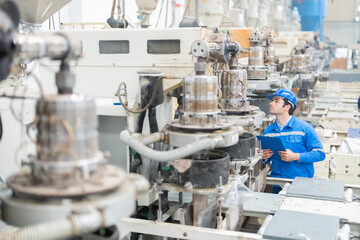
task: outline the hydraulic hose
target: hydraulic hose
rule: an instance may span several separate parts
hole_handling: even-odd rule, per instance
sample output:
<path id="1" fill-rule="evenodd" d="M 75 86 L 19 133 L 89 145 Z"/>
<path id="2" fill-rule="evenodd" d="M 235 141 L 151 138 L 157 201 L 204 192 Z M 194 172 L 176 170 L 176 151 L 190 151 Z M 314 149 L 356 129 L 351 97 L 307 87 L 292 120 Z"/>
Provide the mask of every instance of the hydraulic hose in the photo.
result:
<path id="1" fill-rule="evenodd" d="M 152 149 L 148 147 L 140 140 L 133 136 L 126 129 L 120 133 L 120 138 L 124 143 L 128 145 L 138 153 L 143 156 L 151 160 L 162 162 L 166 162 L 175 160 L 180 159 L 202 150 L 211 149 L 215 148 L 217 146 L 222 146 L 225 140 L 221 137 L 207 138 L 201 139 L 193 143 L 190 143 L 182 147 L 177 148 L 173 150 L 167 151 L 157 151 Z"/>

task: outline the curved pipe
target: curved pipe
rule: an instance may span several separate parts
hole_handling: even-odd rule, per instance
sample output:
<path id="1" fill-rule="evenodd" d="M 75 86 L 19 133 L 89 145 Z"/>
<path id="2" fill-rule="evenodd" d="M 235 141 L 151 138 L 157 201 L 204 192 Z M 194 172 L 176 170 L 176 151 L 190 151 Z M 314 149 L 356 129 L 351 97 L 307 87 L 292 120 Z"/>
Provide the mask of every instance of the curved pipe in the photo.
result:
<path id="1" fill-rule="evenodd" d="M 293 77 L 288 79 L 287 84 L 286 82 L 287 89 L 290 89 L 291 91 L 293 83 L 297 80 L 299 79 L 299 74 L 297 74 Z"/>
<path id="2" fill-rule="evenodd" d="M 73 215 L 68 218 L 58 219 L 25 227 L 20 228 L 16 231 L 12 230 L 13 231 L 6 231 L 4 228 L 4 231 L 0 233 L 0 239 L 19 239 L 34 240 L 57 239 L 65 239 L 74 236 L 94 231 L 102 226 L 104 222 L 102 214 L 98 211 L 76 215 Z"/>
<path id="3" fill-rule="evenodd" d="M 193 143 L 190 143 L 182 147 L 177 148 L 173 150 L 167 151 L 157 151 L 149 148 L 143 143 L 138 139 L 134 137 L 126 130 L 125 130 L 120 133 L 120 138 L 124 143 L 128 145 L 138 153 L 143 156 L 151 160 L 162 162 L 166 162 L 176 160 L 190 155 L 194 153 L 203 150 L 216 148 L 214 147 L 219 146 L 223 146 L 224 140 L 222 137 L 206 138 L 197 141 Z"/>
<path id="4" fill-rule="evenodd" d="M 163 142 L 165 137 L 164 133 L 158 132 L 148 135 L 142 135 L 137 139 L 145 145 L 149 145 L 158 142 Z"/>

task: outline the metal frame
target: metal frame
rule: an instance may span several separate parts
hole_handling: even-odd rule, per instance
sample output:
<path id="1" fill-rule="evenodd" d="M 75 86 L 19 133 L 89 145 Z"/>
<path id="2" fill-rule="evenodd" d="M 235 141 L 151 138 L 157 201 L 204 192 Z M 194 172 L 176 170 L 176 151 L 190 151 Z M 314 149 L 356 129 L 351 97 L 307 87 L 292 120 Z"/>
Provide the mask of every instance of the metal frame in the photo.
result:
<path id="1" fill-rule="evenodd" d="M 119 229 L 121 234 L 119 239 L 123 239 L 128 233 L 133 232 L 162 236 L 175 238 L 182 239 L 193 239 L 220 240 L 248 240 L 263 239 L 261 235 L 249 233 L 215 229 L 175 224 L 160 222 L 151 221 L 131 218 L 125 218 L 120 221 L 117 225 Z"/>

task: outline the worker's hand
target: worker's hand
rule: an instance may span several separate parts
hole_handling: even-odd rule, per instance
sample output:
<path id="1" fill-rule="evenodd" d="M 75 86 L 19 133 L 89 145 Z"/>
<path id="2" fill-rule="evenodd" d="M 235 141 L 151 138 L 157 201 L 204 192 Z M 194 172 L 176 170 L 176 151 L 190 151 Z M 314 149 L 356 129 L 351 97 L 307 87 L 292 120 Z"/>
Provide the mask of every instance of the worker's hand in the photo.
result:
<path id="1" fill-rule="evenodd" d="M 263 149 L 262 151 L 263 157 L 262 155 L 263 160 L 265 160 L 269 158 L 273 155 L 273 151 L 270 149 Z"/>
<path id="2" fill-rule="evenodd" d="M 285 150 L 287 151 L 278 151 L 279 154 L 281 158 L 281 160 L 288 162 L 297 161 L 301 160 L 300 159 L 300 155 L 297 153 L 295 153 L 288 149 Z"/>

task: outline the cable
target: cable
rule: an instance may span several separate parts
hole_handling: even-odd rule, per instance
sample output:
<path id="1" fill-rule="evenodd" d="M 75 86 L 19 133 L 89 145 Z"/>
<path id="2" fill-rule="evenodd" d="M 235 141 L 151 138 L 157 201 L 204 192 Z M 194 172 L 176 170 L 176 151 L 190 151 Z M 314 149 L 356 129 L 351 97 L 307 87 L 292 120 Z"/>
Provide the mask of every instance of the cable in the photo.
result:
<path id="1" fill-rule="evenodd" d="M 155 28 L 157 28 L 161 15 L 163 7 L 164 1 L 165 0 L 163 0 L 161 6 L 157 21 Z"/>
<path id="2" fill-rule="evenodd" d="M 165 21 L 165 28 L 167 28 L 168 15 L 169 1 L 167 1 L 166 4 Z"/>
<path id="3" fill-rule="evenodd" d="M 1 113 L 0 116 L 0 141 L 1 141 L 3 133 L 3 127 L 1 117 Z"/>
<path id="4" fill-rule="evenodd" d="M 51 17 L 52 20 L 53 30 L 55 30 L 55 27 L 54 16 Z"/>
<path id="5" fill-rule="evenodd" d="M 110 16 L 110 18 L 112 18 L 114 14 L 116 4 L 116 0 L 113 0 L 111 11 Z"/>
<path id="6" fill-rule="evenodd" d="M 184 12 L 182 18 L 182 22 L 184 20 L 190 5 L 190 1 L 192 0 L 187 0 Z"/>
<path id="7" fill-rule="evenodd" d="M 127 106 L 127 102 L 125 105 L 123 102 L 121 98 L 121 93 L 120 95 L 121 87 L 124 85 L 126 88 L 126 84 L 123 82 L 121 82 L 116 92 L 118 97 L 121 104 L 125 109 L 127 111 L 131 113 L 140 113 L 146 111 L 151 105 L 154 101 L 157 95 L 156 96 L 156 91 L 157 91 L 160 84 L 165 77 L 160 77 L 157 81 L 154 87 L 153 92 L 151 98 L 149 102 L 144 108 L 136 110 L 128 108 Z"/>

